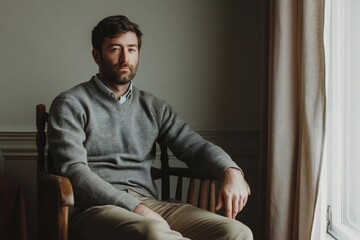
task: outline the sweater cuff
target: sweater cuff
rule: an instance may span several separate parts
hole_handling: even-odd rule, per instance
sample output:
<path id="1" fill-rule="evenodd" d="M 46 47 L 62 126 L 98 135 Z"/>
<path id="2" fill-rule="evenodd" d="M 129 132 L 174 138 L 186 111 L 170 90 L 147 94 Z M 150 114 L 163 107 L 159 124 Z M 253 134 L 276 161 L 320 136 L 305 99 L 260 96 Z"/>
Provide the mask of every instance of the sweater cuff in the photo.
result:
<path id="1" fill-rule="evenodd" d="M 142 202 L 130 194 L 128 193 L 124 193 L 126 194 L 121 195 L 119 199 L 118 200 L 115 205 L 126 209 L 130 211 L 133 211 L 134 208 Z"/>

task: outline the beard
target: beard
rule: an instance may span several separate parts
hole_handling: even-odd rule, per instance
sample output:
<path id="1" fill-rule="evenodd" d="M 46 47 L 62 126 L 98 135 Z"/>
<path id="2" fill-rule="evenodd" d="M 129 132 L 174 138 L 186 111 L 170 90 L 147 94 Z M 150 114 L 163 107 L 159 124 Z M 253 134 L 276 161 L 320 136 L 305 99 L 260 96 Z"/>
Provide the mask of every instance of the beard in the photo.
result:
<path id="1" fill-rule="evenodd" d="M 126 62 L 121 62 L 117 64 L 115 64 L 110 67 L 109 66 L 104 60 L 105 59 L 101 59 L 101 64 L 100 64 L 103 74 L 107 81 L 116 85 L 125 85 L 131 82 L 131 80 L 135 77 L 138 67 L 138 63 L 135 65 L 130 64 Z"/>

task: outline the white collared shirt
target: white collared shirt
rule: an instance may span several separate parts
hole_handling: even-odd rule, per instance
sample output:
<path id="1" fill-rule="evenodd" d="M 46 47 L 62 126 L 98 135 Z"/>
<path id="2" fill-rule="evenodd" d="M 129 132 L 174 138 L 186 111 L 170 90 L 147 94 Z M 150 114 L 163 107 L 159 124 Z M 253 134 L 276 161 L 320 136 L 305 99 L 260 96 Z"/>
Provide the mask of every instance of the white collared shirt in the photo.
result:
<path id="1" fill-rule="evenodd" d="M 95 75 L 95 81 L 101 90 L 107 94 L 111 97 L 117 100 L 115 96 L 115 93 L 110 89 L 99 79 L 97 75 Z M 125 103 L 129 98 L 131 94 L 132 90 L 132 82 L 131 82 L 128 90 L 124 95 L 120 97 L 119 102 L 121 104 Z"/>

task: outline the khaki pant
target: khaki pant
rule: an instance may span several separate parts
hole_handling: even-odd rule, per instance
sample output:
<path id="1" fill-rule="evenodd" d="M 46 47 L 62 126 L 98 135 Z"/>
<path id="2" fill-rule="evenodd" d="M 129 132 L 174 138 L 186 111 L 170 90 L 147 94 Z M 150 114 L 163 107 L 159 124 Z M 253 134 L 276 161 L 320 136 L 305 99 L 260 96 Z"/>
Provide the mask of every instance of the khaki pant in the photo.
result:
<path id="1" fill-rule="evenodd" d="M 70 239 L 98 240 L 107 239 L 132 240 L 178 240 L 182 239 L 205 240 L 249 240 L 253 239 L 250 229 L 239 221 L 230 219 L 190 205 L 181 203 L 171 203 L 159 201 L 130 191 L 129 193 L 133 195 L 148 207 L 162 216 L 168 223 L 170 227 L 160 221 L 155 220 L 143 217 L 120 207 L 109 205 L 91 207 L 73 216 L 70 221 Z"/>

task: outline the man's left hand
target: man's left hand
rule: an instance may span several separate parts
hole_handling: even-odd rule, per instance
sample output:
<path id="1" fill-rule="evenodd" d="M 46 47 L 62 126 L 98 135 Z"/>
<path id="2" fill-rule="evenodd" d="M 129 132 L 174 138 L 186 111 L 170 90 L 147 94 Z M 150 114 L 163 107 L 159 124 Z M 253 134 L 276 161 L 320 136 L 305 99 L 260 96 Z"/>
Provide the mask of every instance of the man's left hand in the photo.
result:
<path id="1" fill-rule="evenodd" d="M 216 207 L 217 211 L 224 207 L 225 209 L 225 216 L 230 218 L 235 219 L 236 215 L 241 211 L 246 204 L 249 196 L 251 192 L 249 186 L 244 178 L 243 174 L 239 169 L 233 168 L 228 168 L 224 173 L 224 178 L 219 194 L 218 199 L 218 203 Z"/>

